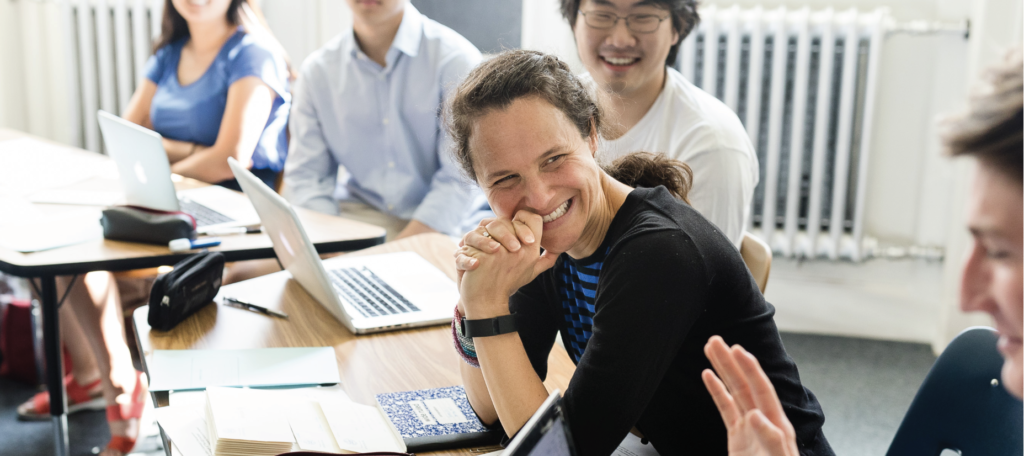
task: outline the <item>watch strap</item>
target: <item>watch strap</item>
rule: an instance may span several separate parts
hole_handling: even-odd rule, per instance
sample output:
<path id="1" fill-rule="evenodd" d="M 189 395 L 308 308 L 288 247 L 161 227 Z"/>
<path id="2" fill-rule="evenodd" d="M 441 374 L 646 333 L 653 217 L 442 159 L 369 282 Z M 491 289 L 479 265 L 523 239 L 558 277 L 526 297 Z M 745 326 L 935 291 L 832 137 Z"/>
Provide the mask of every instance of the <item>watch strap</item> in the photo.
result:
<path id="1" fill-rule="evenodd" d="M 462 335 L 469 338 L 494 336 L 518 331 L 515 318 L 515 314 L 502 316 L 488 319 L 468 320 L 462 316 L 461 325 Z"/>

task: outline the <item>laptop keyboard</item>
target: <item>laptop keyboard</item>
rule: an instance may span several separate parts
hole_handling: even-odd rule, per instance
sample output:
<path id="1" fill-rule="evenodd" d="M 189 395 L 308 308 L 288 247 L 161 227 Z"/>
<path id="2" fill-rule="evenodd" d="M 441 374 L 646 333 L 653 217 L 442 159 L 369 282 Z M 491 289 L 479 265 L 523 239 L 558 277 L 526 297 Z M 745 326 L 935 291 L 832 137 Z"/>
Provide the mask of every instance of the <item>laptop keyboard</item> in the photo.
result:
<path id="1" fill-rule="evenodd" d="M 212 225 L 234 221 L 234 219 L 194 201 L 182 198 L 178 200 L 181 211 L 193 216 L 196 221 L 197 227 Z"/>
<path id="2" fill-rule="evenodd" d="M 419 309 L 377 276 L 372 271 L 365 267 L 358 268 L 341 268 L 328 271 L 332 283 L 339 294 L 356 308 L 365 318 L 419 311 Z"/>

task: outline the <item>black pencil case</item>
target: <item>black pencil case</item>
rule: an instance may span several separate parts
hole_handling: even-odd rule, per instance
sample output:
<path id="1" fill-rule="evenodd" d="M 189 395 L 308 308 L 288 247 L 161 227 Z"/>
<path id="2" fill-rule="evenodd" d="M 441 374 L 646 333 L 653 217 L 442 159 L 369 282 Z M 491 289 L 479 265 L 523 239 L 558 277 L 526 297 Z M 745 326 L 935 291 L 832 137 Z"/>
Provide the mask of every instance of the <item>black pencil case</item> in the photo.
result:
<path id="1" fill-rule="evenodd" d="M 103 210 L 101 221 L 105 239 L 166 245 L 172 240 L 183 238 L 193 239 L 196 237 L 195 222 L 191 216 L 182 212 L 173 212 L 161 211 L 134 206 L 112 206 Z"/>
<path id="2" fill-rule="evenodd" d="M 151 328 L 167 331 L 171 329 L 186 318 L 211 303 L 218 292 L 221 285 L 225 261 L 224 256 L 218 252 L 206 252 L 192 255 L 175 265 L 173 271 L 159 276 L 152 287 L 149 302 L 148 322 Z"/>

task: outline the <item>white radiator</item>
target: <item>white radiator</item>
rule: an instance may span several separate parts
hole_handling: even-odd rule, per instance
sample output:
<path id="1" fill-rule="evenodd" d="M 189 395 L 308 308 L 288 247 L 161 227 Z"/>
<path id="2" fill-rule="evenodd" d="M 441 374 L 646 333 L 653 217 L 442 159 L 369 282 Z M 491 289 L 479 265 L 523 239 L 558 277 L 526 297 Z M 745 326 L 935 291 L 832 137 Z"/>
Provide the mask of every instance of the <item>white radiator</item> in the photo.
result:
<path id="1" fill-rule="evenodd" d="M 125 108 L 136 87 L 144 77 L 144 68 L 155 38 L 159 33 L 164 1 L 159 0 L 58 0 L 65 34 L 69 90 L 68 121 L 71 126 L 73 143 L 96 152 L 101 152 L 100 135 L 95 113 L 100 109 L 120 115 Z"/>
<path id="2" fill-rule="evenodd" d="M 822 257 L 861 260 L 874 240 L 866 238 L 863 231 L 864 207 L 868 159 L 870 138 L 880 49 L 890 19 L 885 8 L 864 14 L 855 10 L 836 12 L 831 9 L 820 11 L 731 7 L 724 10 L 713 5 L 701 8 L 701 25 L 682 44 L 678 65 L 686 78 L 723 101 L 739 115 L 758 153 L 761 168 L 760 183 L 756 188 L 750 230 L 768 242 L 775 253 L 788 257 Z"/>

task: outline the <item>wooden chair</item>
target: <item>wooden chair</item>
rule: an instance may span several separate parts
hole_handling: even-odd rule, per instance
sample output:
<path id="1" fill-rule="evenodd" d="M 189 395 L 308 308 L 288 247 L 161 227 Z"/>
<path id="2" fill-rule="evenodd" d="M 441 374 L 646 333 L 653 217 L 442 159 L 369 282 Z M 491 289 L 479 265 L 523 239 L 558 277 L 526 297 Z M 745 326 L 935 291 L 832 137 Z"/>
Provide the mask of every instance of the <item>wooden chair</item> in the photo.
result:
<path id="1" fill-rule="evenodd" d="M 741 242 L 740 253 L 747 267 L 750 271 L 761 292 L 764 293 L 769 276 L 772 258 L 772 252 L 768 244 L 748 232 L 744 232 L 742 241 Z"/>

